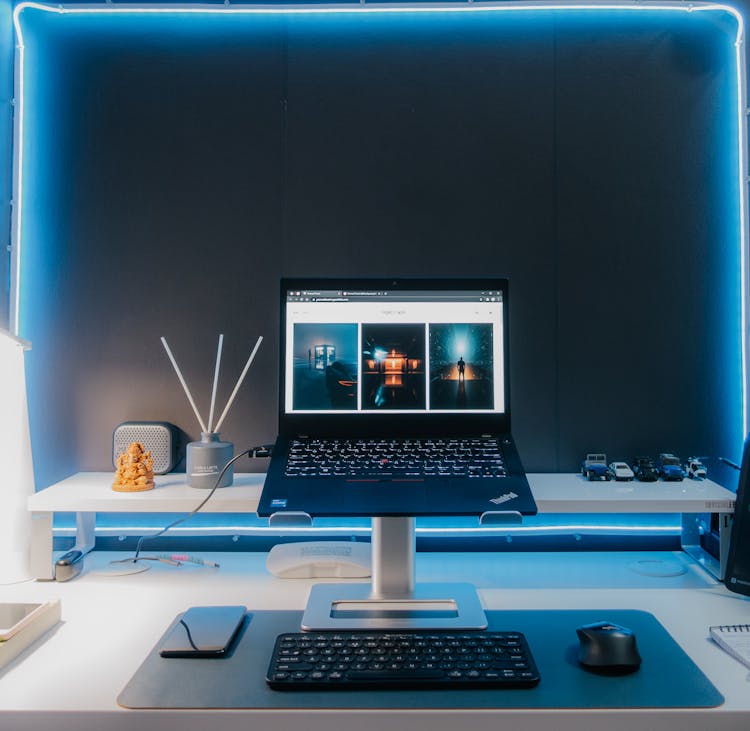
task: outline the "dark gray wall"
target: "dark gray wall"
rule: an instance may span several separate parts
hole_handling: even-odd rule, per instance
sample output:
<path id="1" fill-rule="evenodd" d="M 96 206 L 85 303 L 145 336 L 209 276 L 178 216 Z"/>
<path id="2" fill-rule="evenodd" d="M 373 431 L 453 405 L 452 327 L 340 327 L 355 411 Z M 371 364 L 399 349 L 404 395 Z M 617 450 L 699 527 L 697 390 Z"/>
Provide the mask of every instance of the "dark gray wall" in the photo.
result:
<path id="1" fill-rule="evenodd" d="M 226 345 L 220 402 L 224 402 L 258 333 L 266 340 L 223 430 L 239 447 L 272 440 L 276 430 L 278 279 L 282 276 L 499 275 L 511 280 L 511 366 L 514 431 L 529 471 L 573 471 L 587 450 L 606 451 L 613 459 L 663 451 L 735 456 L 740 443 L 736 181 L 732 176 L 732 27 L 722 14 L 577 19 L 500 17 L 278 19 L 132 22 L 37 15 L 29 23 L 28 129 L 33 133 L 25 234 L 27 276 L 22 333 L 35 343 L 29 357 L 32 427 L 39 488 L 75 470 L 110 469 L 111 430 L 123 420 L 168 420 L 195 437 L 199 430 L 158 339 L 167 336 L 203 411 L 207 413 L 216 336 L 223 331 Z"/>

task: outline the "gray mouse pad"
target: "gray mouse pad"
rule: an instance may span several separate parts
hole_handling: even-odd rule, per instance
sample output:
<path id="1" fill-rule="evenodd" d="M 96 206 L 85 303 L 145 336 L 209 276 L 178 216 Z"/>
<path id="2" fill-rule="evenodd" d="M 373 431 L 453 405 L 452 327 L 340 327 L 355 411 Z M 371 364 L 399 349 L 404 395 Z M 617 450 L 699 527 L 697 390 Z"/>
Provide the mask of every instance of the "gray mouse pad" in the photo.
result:
<path id="1" fill-rule="evenodd" d="M 381 690 L 351 691 L 342 690 L 276 691 L 269 689 L 264 680 L 276 635 L 299 630 L 302 613 L 293 611 L 266 611 L 249 613 L 237 642 L 227 657 L 219 659 L 160 658 L 158 642 L 118 698 L 119 705 L 134 709 L 227 708 L 397 708 L 665 708 L 716 707 L 724 702 L 720 693 L 651 614 L 633 610 L 538 610 L 530 611 L 488 611 L 489 629 L 519 631 L 525 634 L 541 675 L 541 683 L 533 689 Z M 602 676 L 584 670 L 577 662 L 577 626 L 603 620 L 616 623 L 634 630 L 643 662 L 638 672 L 623 676 Z"/>

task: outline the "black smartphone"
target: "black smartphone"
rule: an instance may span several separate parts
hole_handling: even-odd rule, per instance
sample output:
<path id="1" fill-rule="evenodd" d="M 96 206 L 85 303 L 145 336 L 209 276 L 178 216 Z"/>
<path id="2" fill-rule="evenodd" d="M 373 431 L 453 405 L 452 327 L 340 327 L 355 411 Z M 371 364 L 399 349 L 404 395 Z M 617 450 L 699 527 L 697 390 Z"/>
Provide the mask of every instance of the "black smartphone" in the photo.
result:
<path id="1" fill-rule="evenodd" d="M 179 619 L 166 636 L 160 648 L 160 656 L 165 657 L 220 657 L 226 654 L 243 623 L 247 610 L 245 606 L 196 606 L 188 609 Z"/>

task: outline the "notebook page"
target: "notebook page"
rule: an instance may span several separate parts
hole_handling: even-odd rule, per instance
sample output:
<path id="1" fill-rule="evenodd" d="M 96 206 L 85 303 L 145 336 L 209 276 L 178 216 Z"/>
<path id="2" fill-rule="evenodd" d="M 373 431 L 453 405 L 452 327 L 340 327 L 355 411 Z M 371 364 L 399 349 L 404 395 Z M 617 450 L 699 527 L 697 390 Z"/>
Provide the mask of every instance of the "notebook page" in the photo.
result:
<path id="1" fill-rule="evenodd" d="M 750 667 L 750 625 L 723 625 L 709 627 L 712 639 L 731 655 L 749 667 Z"/>

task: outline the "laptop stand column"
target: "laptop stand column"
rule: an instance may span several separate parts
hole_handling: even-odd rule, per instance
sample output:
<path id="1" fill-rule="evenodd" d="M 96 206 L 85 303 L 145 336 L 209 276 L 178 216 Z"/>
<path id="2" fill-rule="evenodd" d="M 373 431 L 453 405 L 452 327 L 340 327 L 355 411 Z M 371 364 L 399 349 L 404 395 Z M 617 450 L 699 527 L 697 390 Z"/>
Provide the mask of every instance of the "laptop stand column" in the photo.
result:
<path id="1" fill-rule="evenodd" d="M 372 518 L 371 544 L 372 580 L 370 598 L 374 600 L 400 598 L 412 596 L 415 589 L 415 558 L 416 552 L 415 519 L 407 517 L 392 517 L 388 518 Z"/>
<path id="2" fill-rule="evenodd" d="M 372 583 L 315 584 L 312 588 L 302 622 L 302 630 L 367 629 L 395 630 L 482 629 L 487 628 L 487 621 L 474 585 L 466 583 L 415 583 L 415 519 L 411 517 L 378 517 L 372 519 Z"/>

